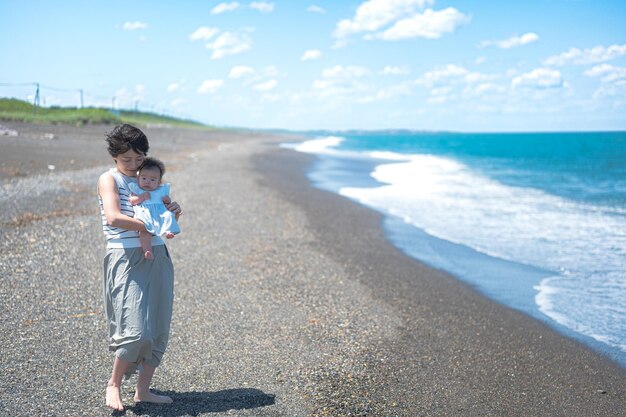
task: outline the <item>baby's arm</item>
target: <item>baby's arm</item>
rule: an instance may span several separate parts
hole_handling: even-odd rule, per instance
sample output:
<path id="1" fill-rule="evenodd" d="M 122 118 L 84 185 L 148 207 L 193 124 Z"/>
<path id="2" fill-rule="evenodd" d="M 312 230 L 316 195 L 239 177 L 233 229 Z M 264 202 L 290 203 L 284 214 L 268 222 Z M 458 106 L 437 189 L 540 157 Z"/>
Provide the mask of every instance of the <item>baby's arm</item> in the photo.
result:
<path id="1" fill-rule="evenodd" d="M 139 205 L 144 201 L 150 198 L 150 193 L 143 190 L 139 187 L 139 185 L 133 182 L 129 184 L 129 188 L 132 193 L 129 200 L 132 205 Z"/>
<path id="2" fill-rule="evenodd" d="M 130 196 L 129 200 L 132 206 L 133 205 L 137 205 L 141 204 L 144 201 L 149 199 L 150 198 L 150 194 L 149 192 L 145 192 L 143 193 L 138 195 L 134 194 Z"/>

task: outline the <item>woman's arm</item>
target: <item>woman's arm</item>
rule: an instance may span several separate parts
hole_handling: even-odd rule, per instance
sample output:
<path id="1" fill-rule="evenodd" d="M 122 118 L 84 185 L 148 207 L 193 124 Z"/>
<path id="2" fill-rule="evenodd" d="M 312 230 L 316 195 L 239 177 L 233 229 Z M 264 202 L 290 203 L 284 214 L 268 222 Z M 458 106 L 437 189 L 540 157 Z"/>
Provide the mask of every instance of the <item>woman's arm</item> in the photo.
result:
<path id="1" fill-rule="evenodd" d="M 100 176 L 98 183 L 98 191 L 103 203 L 103 207 L 107 223 L 111 226 L 129 230 L 142 231 L 146 231 L 144 223 L 138 220 L 123 214 L 120 209 L 120 202 L 118 190 L 113 177 L 109 173 L 105 173 Z"/>

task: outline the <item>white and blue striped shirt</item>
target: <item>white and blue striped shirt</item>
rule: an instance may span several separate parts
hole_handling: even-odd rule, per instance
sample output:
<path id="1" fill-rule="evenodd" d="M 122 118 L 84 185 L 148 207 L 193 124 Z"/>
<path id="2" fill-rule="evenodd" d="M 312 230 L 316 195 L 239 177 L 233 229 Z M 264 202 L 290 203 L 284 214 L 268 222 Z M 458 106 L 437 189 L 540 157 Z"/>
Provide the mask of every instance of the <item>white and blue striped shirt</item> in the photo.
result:
<path id="1" fill-rule="evenodd" d="M 141 246 L 139 239 L 139 232 L 120 228 L 109 225 L 107 221 L 103 206 L 102 199 L 98 191 L 98 197 L 100 209 L 103 231 L 107 240 L 107 248 L 132 248 Z M 135 178 L 125 176 L 114 168 L 108 171 L 114 179 L 118 189 L 121 213 L 132 218 L 135 214 L 134 209 L 130 202 L 130 192 L 129 183 L 136 182 Z M 163 240 L 158 236 L 152 236 L 152 246 L 164 244 Z"/>

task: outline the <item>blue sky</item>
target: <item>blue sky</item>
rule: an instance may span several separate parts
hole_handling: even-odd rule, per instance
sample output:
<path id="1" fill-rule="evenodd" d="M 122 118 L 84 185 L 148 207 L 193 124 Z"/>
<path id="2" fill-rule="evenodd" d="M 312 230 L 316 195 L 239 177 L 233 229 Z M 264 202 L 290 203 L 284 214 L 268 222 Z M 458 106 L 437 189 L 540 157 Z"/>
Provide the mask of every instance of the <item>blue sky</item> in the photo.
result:
<path id="1" fill-rule="evenodd" d="M 108 1 L 104 2 L 0 0 L 0 96 L 32 99 L 35 87 L 21 83 L 41 82 L 41 101 L 47 105 L 80 105 L 78 89 L 83 89 L 85 105 L 157 111 L 220 126 L 301 129 L 376 129 L 399 128 L 466 131 L 626 130 L 626 2 L 620 0 L 443 1 L 439 0 L 251 1 Z"/>

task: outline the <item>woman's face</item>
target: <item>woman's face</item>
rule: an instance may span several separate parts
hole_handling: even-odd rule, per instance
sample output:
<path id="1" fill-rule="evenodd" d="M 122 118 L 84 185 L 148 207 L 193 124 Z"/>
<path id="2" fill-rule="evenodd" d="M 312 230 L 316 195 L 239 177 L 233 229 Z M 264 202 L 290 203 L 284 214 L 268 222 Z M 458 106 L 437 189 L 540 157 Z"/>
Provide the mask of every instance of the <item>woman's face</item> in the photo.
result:
<path id="1" fill-rule="evenodd" d="M 139 168 L 145 159 L 145 155 L 138 153 L 131 149 L 126 152 L 118 155 L 114 159 L 116 166 L 117 170 L 124 175 L 132 177 L 136 177 L 138 168 Z"/>

